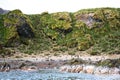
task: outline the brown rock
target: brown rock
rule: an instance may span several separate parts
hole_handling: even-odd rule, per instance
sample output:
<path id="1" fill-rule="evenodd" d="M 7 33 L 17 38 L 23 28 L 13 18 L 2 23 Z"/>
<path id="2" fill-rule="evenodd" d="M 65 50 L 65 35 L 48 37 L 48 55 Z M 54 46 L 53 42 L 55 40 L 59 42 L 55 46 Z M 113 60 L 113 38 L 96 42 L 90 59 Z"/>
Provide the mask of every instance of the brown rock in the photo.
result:
<path id="1" fill-rule="evenodd" d="M 67 72 L 71 72 L 71 71 L 70 67 L 68 70 L 67 68 Z"/>
<path id="2" fill-rule="evenodd" d="M 70 70 L 72 71 L 70 72 L 75 73 L 76 69 L 74 68 Z"/>
<path id="3" fill-rule="evenodd" d="M 83 66 L 78 66 L 75 71 L 77 73 L 78 73 L 83 70 Z"/>
<path id="4" fill-rule="evenodd" d="M 95 73 L 94 72 L 95 66 L 89 65 L 91 66 L 86 66 L 85 68 L 85 72 L 91 74 Z"/>
<path id="5" fill-rule="evenodd" d="M 3 48 L 1 44 L 0 45 L 0 50 L 4 49 Z"/>

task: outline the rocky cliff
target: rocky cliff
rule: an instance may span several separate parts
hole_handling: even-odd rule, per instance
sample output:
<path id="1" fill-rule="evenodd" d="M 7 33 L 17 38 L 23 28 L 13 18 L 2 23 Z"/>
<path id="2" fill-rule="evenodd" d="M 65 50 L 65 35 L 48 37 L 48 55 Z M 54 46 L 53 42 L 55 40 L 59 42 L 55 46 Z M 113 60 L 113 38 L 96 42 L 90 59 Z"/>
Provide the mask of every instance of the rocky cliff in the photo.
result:
<path id="1" fill-rule="evenodd" d="M 33 31 L 32 26 L 29 19 L 23 14 L 22 13 L 20 10 L 13 10 L 15 11 L 10 11 L 10 12 L 4 15 L 1 15 L 1 27 L 0 25 L 1 29 L 1 32 L 0 30 L 1 34 L 1 37 L 0 37 L 3 41 L 5 46 L 11 46 L 12 42 L 14 44 L 15 43 L 21 39 L 22 38 L 30 38 L 34 37 L 34 35 Z"/>
<path id="2" fill-rule="evenodd" d="M 49 49 L 56 50 L 60 50 L 62 51 L 74 48 L 74 49 L 82 51 L 87 50 L 90 54 L 94 55 L 102 53 L 111 53 L 109 54 L 115 53 L 119 54 L 120 52 L 120 9 L 118 8 L 98 8 L 94 9 L 87 9 L 78 11 L 73 13 L 67 12 L 61 12 L 53 13 L 49 14 L 48 12 L 44 12 L 41 14 L 32 15 L 28 15 L 22 14 L 23 13 L 19 10 L 10 11 L 10 12 L 4 15 L 0 15 L 0 37 L 1 41 L 0 42 L 6 46 L 12 46 L 24 44 L 19 48 L 23 50 L 25 49 L 27 53 L 34 53 L 34 51 L 39 50 L 51 50 Z"/>

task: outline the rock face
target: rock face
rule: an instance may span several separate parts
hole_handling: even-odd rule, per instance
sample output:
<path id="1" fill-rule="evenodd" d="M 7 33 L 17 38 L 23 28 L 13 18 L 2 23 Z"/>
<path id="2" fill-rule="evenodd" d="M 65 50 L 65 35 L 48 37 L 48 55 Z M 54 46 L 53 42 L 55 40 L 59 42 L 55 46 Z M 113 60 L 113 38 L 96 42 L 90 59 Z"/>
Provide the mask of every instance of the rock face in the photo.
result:
<path id="1" fill-rule="evenodd" d="M 32 26 L 29 19 L 23 14 L 22 13 L 20 10 L 13 10 L 15 11 L 11 11 L 5 15 L 4 15 L 3 19 L 4 17 L 3 21 L 4 19 L 3 23 L 4 23 L 3 27 L 4 25 L 4 31 L 5 29 L 4 34 L 5 32 L 4 38 L 5 44 L 6 42 L 8 46 L 12 43 L 16 43 L 14 42 L 19 41 L 20 38 L 33 38 L 34 36 L 34 34 Z"/>
<path id="2" fill-rule="evenodd" d="M 40 19 L 41 23 L 41 25 L 44 29 L 43 30 L 47 36 L 53 40 L 57 40 L 56 41 L 58 44 L 66 46 L 71 48 L 75 47 L 79 50 L 86 50 L 90 48 L 95 43 L 97 43 L 96 39 L 99 38 L 98 40 L 102 38 L 100 36 L 104 37 L 107 33 L 111 30 L 111 31 L 115 29 L 119 30 L 118 29 L 118 25 L 120 25 L 120 19 L 119 21 L 120 16 L 119 14 L 119 10 L 110 8 L 97 8 L 99 9 L 95 9 L 81 10 L 74 13 L 62 12 L 49 14 L 47 13 L 42 14 Z M 109 31 L 107 30 L 109 29 L 110 29 Z M 110 33 L 114 33 L 112 32 L 110 32 Z M 97 34 L 94 34 L 95 33 Z"/>
<path id="3" fill-rule="evenodd" d="M 1 8 L 0 9 L 0 14 L 5 14 L 9 12 L 9 10 L 5 10 Z"/>
<path id="4" fill-rule="evenodd" d="M 21 37 L 30 38 L 34 37 L 34 34 L 31 27 L 30 28 L 30 24 L 26 23 L 22 24 L 20 27 L 18 24 L 17 29 L 18 35 Z"/>
<path id="5" fill-rule="evenodd" d="M 4 15 L 0 15 L 0 44 L 3 44 L 4 42 L 5 46 L 12 46 L 16 45 L 18 46 L 21 44 L 19 43 L 29 44 L 29 48 L 28 46 L 25 46 L 26 51 L 23 52 L 30 53 L 35 52 L 35 50 L 57 50 L 57 46 L 58 48 L 58 50 L 63 51 L 69 50 L 69 48 L 73 48 L 73 49 L 82 51 L 89 50 L 88 53 L 94 55 L 102 53 L 111 53 L 109 54 L 116 53 L 120 54 L 120 45 L 119 47 L 120 41 L 120 15 L 120 9 L 114 8 L 98 8 L 96 9 L 91 9 L 81 10 L 73 13 L 65 12 L 49 13 L 51 14 L 44 12 L 46 13 L 35 15 L 29 15 L 21 14 L 23 13 L 19 10 L 10 11 L 10 12 Z M 33 39 L 28 41 L 28 38 L 32 38 L 35 36 L 37 37 Z M 32 26 L 33 24 L 34 28 L 34 30 Z M 63 45 L 65 49 L 63 49 Z M 31 26 L 31 21 L 32 23 L 32 25 Z M 28 43 L 30 42 L 31 44 Z M 32 45 L 35 44 L 34 46 Z M 35 35 L 34 33 L 35 31 Z"/>

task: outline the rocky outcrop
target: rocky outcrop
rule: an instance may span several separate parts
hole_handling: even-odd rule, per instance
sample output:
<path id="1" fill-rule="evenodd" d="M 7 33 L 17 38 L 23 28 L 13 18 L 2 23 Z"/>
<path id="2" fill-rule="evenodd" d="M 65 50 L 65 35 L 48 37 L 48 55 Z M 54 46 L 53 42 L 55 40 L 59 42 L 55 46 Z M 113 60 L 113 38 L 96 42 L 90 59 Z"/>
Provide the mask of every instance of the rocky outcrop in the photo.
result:
<path id="1" fill-rule="evenodd" d="M 51 14 L 47 13 L 41 14 L 40 20 L 41 24 L 41 27 L 43 27 L 43 30 L 46 36 L 47 35 L 51 40 L 55 40 L 57 44 L 64 46 L 66 46 L 72 48 L 77 48 L 77 50 L 82 50 L 80 51 L 86 50 L 92 47 L 96 43 L 100 41 L 97 41 L 101 39 L 101 37 L 105 37 L 105 35 L 109 35 L 110 34 L 106 34 L 110 32 L 111 34 L 114 33 L 109 31 L 119 30 L 118 29 L 118 28 L 120 24 L 119 17 L 120 19 L 119 11 L 118 9 L 110 8 L 98 8 L 96 9 L 91 9 L 81 10 L 73 13 L 63 12 L 53 13 Z M 101 43 L 100 47 L 102 45 Z M 104 39 L 107 40 L 109 39 Z"/>
<path id="2" fill-rule="evenodd" d="M 35 66 L 26 66 L 19 68 L 24 71 L 37 71 L 39 69 Z"/>
<path id="3" fill-rule="evenodd" d="M 65 63 L 65 61 L 47 61 L 49 60 L 43 61 L 41 61 L 37 62 L 39 61 L 35 62 L 37 61 L 33 62 L 35 61 L 31 62 L 33 61 L 21 60 L 10 60 L 12 59 L 8 60 L 10 59 L 6 60 L 8 59 L 2 60 L 4 59 L 1 60 L 0 58 L 0 72 L 6 72 L 7 71 L 19 69 L 25 71 L 38 71 L 40 69 L 57 69 L 59 67 L 64 65 Z"/>
<path id="4" fill-rule="evenodd" d="M 9 10 L 5 10 L 1 8 L 0 9 L 0 14 L 5 14 L 9 12 Z"/>
<path id="5" fill-rule="evenodd" d="M 97 66 L 105 66 L 112 67 L 116 67 L 120 68 L 120 58 L 118 59 L 111 59 L 101 60 L 96 63 Z"/>
<path id="6" fill-rule="evenodd" d="M 30 24 L 26 23 L 23 23 L 23 24 L 19 26 L 18 24 L 17 29 L 17 31 L 19 36 L 22 37 L 29 38 L 33 38 L 34 36 L 34 34 L 31 27 L 30 28 Z"/>
<path id="7" fill-rule="evenodd" d="M 108 59 L 95 61 L 89 60 L 75 59 L 70 59 L 72 60 L 68 60 L 66 65 L 60 67 L 60 71 L 67 72 L 78 73 L 82 73 L 97 74 L 120 74 L 120 63 L 119 65 L 120 60 L 119 62 L 120 59 Z"/>
<path id="8" fill-rule="evenodd" d="M 10 71 L 11 68 L 10 64 L 6 63 L 2 63 L 4 64 L 0 64 L 0 72 L 6 72 Z"/>
<path id="9" fill-rule="evenodd" d="M 13 43 L 16 44 L 14 43 L 18 44 L 15 42 L 19 42 L 20 38 L 22 41 L 22 38 L 33 38 L 34 36 L 34 34 L 32 26 L 29 19 L 23 14 L 22 13 L 20 10 L 13 10 L 15 11 L 11 11 L 4 16 L 4 22 L 3 20 L 4 24 L 5 31 L 3 32 L 7 35 L 4 35 L 4 41 L 6 44 L 8 46 Z"/>
<path id="10" fill-rule="evenodd" d="M 93 55 L 99 54 L 104 52 L 105 53 L 111 53 L 109 54 L 116 53 L 120 54 L 120 48 L 118 44 L 120 43 L 119 38 L 120 26 L 119 28 L 120 22 L 120 15 L 119 11 L 120 9 L 114 8 L 97 8 L 95 9 L 87 9 L 78 11 L 73 13 L 65 12 L 49 13 L 45 12 L 41 14 L 33 15 L 29 15 L 21 14 L 23 13 L 19 10 L 14 10 L 4 15 L 0 15 L 0 36 L 1 42 L 6 44 L 6 46 L 12 46 L 16 45 L 19 46 L 21 42 L 25 44 L 29 44 L 29 42 L 32 43 L 28 46 L 35 44 L 35 46 L 29 48 L 34 50 L 24 51 L 25 52 L 31 52 L 29 53 L 35 52 L 33 51 L 37 49 L 40 50 L 53 49 L 56 47 L 60 47 L 57 49 L 62 51 L 63 47 L 63 45 L 66 49 L 66 50 L 70 48 L 74 48 L 77 50 L 84 51 L 89 49 L 92 50 L 87 52 Z M 35 40 L 28 41 L 28 38 L 33 38 L 35 36 L 37 37 L 33 39 Z M 34 30 L 32 26 L 32 24 L 34 26 Z M 56 45 L 52 45 L 53 42 Z M 46 47 L 47 45 L 47 49 Z"/>
<path id="11" fill-rule="evenodd" d="M 11 59 L 10 61 L 4 62 L 0 62 L 0 72 L 7 72 L 14 69 L 19 69 L 25 71 L 34 71 L 38 70 L 38 67 L 34 65 L 36 64 L 36 63 L 28 61 L 18 60 L 14 60 L 12 61 Z"/>
<path id="12" fill-rule="evenodd" d="M 105 67 L 100 66 L 98 67 L 94 65 L 71 65 L 73 66 L 68 65 L 66 66 L 64 66 L 60 67 L 60 71 L 65 72 L 78 73 L 82 73 L 95 74 L 120 74 L 120 68 L 114 67 L 113 68 Z"/>

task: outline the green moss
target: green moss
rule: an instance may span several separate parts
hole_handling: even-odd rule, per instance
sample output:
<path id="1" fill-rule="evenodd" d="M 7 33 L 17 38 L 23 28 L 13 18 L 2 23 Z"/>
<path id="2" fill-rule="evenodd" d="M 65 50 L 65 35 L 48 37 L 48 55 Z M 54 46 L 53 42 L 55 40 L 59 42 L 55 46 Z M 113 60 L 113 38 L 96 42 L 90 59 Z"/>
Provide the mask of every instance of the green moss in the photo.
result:
<path id="1" fill-rule="evenodd" d="M 3 20 L 3 22 L 4 26 L 3 24 L 4 34 L 4 44 L 7 46 L 11 46 L 12 42 L 14 44 L 16 41 L 19 42 L 20 42 L 21 39 L 19 38 L 23 37 L 19 34 L 23 32 L 20 31 L 20 28 L 21 30 L 22 31 L 22 29 L 20 27 L 24 28 L 25 29 L 26 29 L 29 27 L 27 26 L 22 27 L 24 24 L 28 24 L 30 28 L 29 30 L 27 30 L 25 31 L 30 31 L 30 29 L 32 29 L 33 30 L 30 20 L 23 14 L 22 13 L 20 10 L 14 10 L 12 11 L 11 11 L 8 13 L 4 15 Z M 18 39 L 20 41 L 17 41 Z M 28 27 L 26 28 L 23 27 Z M 17 30 L 19 29 L 19 31 Z"/>
<path id="2" fill-rule="evenodd" d="M 42 14 L 30 15 L 26 15 L 22 14 L 22 12 L 18 10 L 11 11 L 7 14 L 3 16 L 4 15 L 0 15 L 1 16 L 0 19 L 1 19 L 0 24 L 1 25 L 0 28 L 1 28 L 0 33 L 0 37 L 2 40 L 1 42 L 5 41 L 10 43 L 19 40 L 23 43 L 28 45 L 22 45 L 18 48 L 22 51 L 24 49 L 23 53 L 24 52 L 31 53 L 35 51 L 48 50 L 53 48 L 54 50 L 54 47 L 59 46 L 58 51 L 61 50 L 62 52 L 62 47 L 64 46 L 69 50 L 68 48 L 74 48 L 78 50 L 86 50 L 92 47 L 90 54 L 95 55 L 102 53 L 108 53 L 110 54 L 115 53 L 119 54 L 120 46 L 119 47 L 120 41 L 119 42 L 120 38 L 120 26 L 119 28 L 120 22 L 120 9 L 118 8 L 96 8 L 94 9 L 86 9 L 75 12 L 74 13 L 64 12 L 51 13 L 51 14 L 47 12 L 43 12 Z M 25 37 L 21 37 L 17 30 L 18 28 L 24 24 L 25 23 L 26 23 L 31 27 L 35 34 L 35 37 L 30 40 Z M 3 36 L 4 34 L 4 38 Z"/>
<path id="3" fill-rule="evenodd" d="M 4 49 L 0 49 L 0 56 L 4 58 L 6 56 L 11 56 L 12 55 L 12 51 L 8 49 L 2 48 Z"/>
<path id="4" fill-rule="evenodd" d="M 63 12 L 65 13 L 60 13 L 46 14 L 42 16 L 41 16 L 40 20 L 45 31 L 46 34 L 46 30 L 49 32 L 48 37 L 50 33 L 49 31 L 51 31 L 51 35 L 52 33 L 53 35 L 52 34 L 51 37 L 54 36 L 52 37 L 56 36 L 56 34 L 53 34 L 53 31 L 55 32 L 56 30 L 56 33 L 59 33 L 64 34 L 64 30 L 67 30 L 71 28 L 72 27 L 70 21 L 71 23 L 71 19 L 69 13 Z M 60 34 L 57 35 L 58 37 L 59 35 Z M 62 32 L 63 29 L 63 33 Z"/>
<path id="5" fill-rule="evenodd" d="M 70 60 L 65 64 L 69 64 L 72 65 L 75 64 L 73 65 L 80 64 L 86 64 L 87 62 L 83 60 L 78 58 L 79 59 L 74 59 L 74 58 Z"/>
<path id="6" fill-rule="evenodd" d="M 5 34 L 5 30 L 3 20 L 4 15 L 0 15 L 0 44 L 3 44 L 4 43 L 4 39 L 5 37 L 4 36 Z"/>
<path id="7" fill-rule="evenodd" d="M 86 24 L 84 22 L 80 21 L 76 21 L 74 26 L 79 29 L 86 26 Z"/>
<path id="8" fill-rule="evenodd" d="M 118 67 L 119 69 L 120 63 L 120 59 L 112 59 L 114 60 L 110 59 L 106 59 L 108 60 L 100 61 L 97 63 L 97 66 L 103 66 L 114 67 Z"/>
<path id="9" fill-rule="evenodd" d="M 52 39 L 55 40 L 58 45 L 60 45 L 70 47 L 75 47 L 79 50 L 85 50 L 89 48 L 93 45 L 99 44 L 97 42 L 104 36 L 109 34 L 109 30 L 112 30 L 110 26 L 114 26 L 119 25 L 119 20 L 115 17 L 119 17 L 117 12 L 116 9 L 110 8 L 97 8 L 95 9 L 81 10 L 77 12 L 73 13 L 63 12 L 54 13 L 50 14 L 48 13 L 43 15 L 43 13 L 40 18 L 41 25 L 45 34 L 46 35 Z M 90 16 L 93 18 L 92 28 L 89 28 L 89 27 L 84 20 L 81 20 L 82 15 L 86 14 L 85 15 L 85 20 L 87 20 L 89 16 L 86 15 L 91 13 L 94 15 Z M 116 18 L 113 23 L 115 23 L 115 24 L 109 23 L 111 22 L 109 16 L 112 15 L 116 15 L 111 17 Z M 116 22 L 118 23 L 116 24 L 115 22 Z M 88 37 L 85 36 L 88 35 Z M 97 52 L 95 51 L 94 51 L 95 53 Z M 109 14 L 107 13 L 110 12 Z"/>

